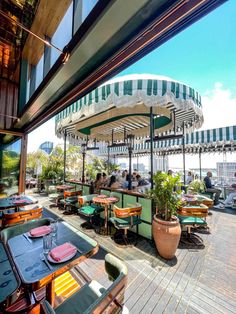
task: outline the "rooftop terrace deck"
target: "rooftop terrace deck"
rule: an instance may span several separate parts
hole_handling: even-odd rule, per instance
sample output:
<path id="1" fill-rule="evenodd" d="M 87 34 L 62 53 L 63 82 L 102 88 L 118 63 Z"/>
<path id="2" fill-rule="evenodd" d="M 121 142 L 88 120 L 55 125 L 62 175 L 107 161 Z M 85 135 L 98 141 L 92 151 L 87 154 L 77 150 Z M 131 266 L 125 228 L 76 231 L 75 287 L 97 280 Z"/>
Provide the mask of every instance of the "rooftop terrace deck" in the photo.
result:
<path id="1" fill-rule="evenodd" d="M 97 240 L 101 247 L 98 253 L 94 257 L 83 262 L 80 266 L 89 276 L 94 278 L 105 286 L 110 285 L 105 274 L 103 259 L 107 251 L 111 252 L 125 261 L 128 267 L 128 283 L 125 295 L 125 303 L 131 314 L 132 313 L 236 313 L 236 211 L 221 212 L 213 210 L 213 215 L 208 217 L 207 221 L 210 227 L 210 234 L 199 234 L 204 240 L 205 248 L 199 249 L 193 247 L 189 248 L 178 248 L 175 260 L 167 261 L 159 257 L 154 246 L 146 240 L 141 239 L 136 247 L 121 248 L 116 246 L 110 237 L 103 237 L 98 235 L 92 231 L 85 231 L 88 235 Z M 76 228 L 80 229 L 80 225 L 83 220 L 78 216 L 65 216 L 57 207 L 49 210 L 61 217 Z M 39 201 L 44 207 L 49 208 L 50 202 L 48 197 L 38 196 Z"/>

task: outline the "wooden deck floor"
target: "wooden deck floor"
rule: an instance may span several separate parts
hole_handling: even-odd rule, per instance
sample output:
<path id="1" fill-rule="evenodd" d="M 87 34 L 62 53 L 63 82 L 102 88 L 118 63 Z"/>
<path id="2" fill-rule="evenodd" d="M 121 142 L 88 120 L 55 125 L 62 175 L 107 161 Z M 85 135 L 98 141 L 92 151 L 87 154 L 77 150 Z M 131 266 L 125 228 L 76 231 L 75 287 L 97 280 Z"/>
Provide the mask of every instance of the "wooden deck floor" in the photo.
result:
<path id="1" fill-rule="evenodd" d="M 104 266 L 104 257 L 107 252 L 111 252 L 120 258 L 124 260 L 128 267 L 128 283 L 125 295 L 125 304 L 131 313 L 210 313 L 236 313 L 236 211 L 222 212 L 212 210 L 213 215 L 208 217 L 208 223 L 210 227 L 210 234 L 199 234 L 204 239 L 205 249 L 187 248 L 178 248 L 175 260 L 167 261 L 159 257 L 155 248 L 149 241 L 144 240 L 140 240 L 137 246 L 125 249 L 117 247 L 109 237 L 103 237 L 96 234 L 92 231 L 86 231 L 87 234 L 97 240 L 101 248 L 98 254 L 82 263 L 80 267 L 89 274 L 89 276 L 95 279 L 105 286 L 110 284 L 106 277 Z M 76 228 L 80 229 L 80 225 L 83 220 L 78 216 L 65 216 L 56 208 L 50 209 Z M 40 203 L 47 208 L 50 204 L 47 197 L 38 196 Z"/>

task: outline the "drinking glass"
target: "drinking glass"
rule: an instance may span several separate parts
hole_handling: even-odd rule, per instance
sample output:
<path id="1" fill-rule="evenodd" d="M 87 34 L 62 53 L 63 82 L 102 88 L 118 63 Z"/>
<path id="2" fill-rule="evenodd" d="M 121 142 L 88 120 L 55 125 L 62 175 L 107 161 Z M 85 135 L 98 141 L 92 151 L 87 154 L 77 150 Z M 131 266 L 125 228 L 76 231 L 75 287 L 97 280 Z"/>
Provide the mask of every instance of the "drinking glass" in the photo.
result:
<path id="1" fill-rule="evenodd" d="M 51 234 L 54 238 L 55 237 L 57 236 L 58 226 L 58 221 L 53 221 L 50 225 L 52 230 Z"/>
<path id="2" fill-rule="evenodd" d="M 48 254 L 52 247 L 52 238 L 51 234 L 47 234 L 49 235 L 44 235 L 43 238 L 43 252 L 44 254 Z"/>

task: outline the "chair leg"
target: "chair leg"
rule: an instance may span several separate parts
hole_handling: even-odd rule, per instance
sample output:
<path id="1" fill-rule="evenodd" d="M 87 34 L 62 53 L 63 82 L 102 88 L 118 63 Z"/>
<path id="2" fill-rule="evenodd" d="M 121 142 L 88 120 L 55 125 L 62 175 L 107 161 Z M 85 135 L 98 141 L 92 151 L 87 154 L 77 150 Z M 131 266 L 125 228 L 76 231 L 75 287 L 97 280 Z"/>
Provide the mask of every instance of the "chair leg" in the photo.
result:
<path id="1" fill-rule="evenodd" d="M 128 233 L 128 229 L 124 229 L 124 232 L 122 232 L 119 230 L 115 233 L 113 237 L 114 241 L 117 245 L 122 247 L 127 246 L 132 246 L 137 244 L 137 236 L 133 233 Z"/>
<path id="2" fill-rule="evenodd" d="M 182 244 L 188 246 L 193 246 L 198 248 L 202 248 L 205 247 L 203 240 L 201 237 L 190 231 L 192 226 L 187 226 L 187 230 L 186 231 L 182 231 L 181 235 L 180 244 Z"/>

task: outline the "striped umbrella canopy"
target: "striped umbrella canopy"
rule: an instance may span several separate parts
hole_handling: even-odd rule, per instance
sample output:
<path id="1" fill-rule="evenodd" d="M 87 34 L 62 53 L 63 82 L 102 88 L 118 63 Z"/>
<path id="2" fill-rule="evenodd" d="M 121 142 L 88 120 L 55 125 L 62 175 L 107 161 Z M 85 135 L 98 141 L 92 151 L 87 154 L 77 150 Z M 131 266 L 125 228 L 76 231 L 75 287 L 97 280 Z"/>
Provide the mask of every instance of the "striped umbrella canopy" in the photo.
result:
<path id="1" fill-rule="evenodd" d="M 185 141 L 185 152 L 187 153 L 210 152 L 220 152 L 225 151 L 232 152 L 236 152 L 236 126 L 228 126 L 224 127 L 193 132 L 185 135 L 184 139 Z M 161 155 L 165 154 L 165 155 L 177 153 L 182 153 L 183 147 L 183 138 L 176 139 L 172 139 L 159 141 L 154 142 L 154 153 Z M 141 155 L 145 155 L 150 154 L 150 142 L 143 142 L 135 144 L 133 151 L 134 155 L 136 154 Z M 127 147 L 114 147 L 110 148 L 110 154 L 118 156 L 127 156 L 128 152 Z M 107 155 L 107 147 L 100 147 L 100 155 Z"/>
<path id="2" fill-rule="evenodd" d="M 140 139 L 148 137 L 150 133 L 150 108 L 152 107 L 154 118 L 154 131 L 155 135 L 159 135 L 164 132 L 171 131 L 175 128 L 185 125 L 185 129 L 192 130 L 201 127 L 203 120 L 201 97 L 194 89 L 184 84 L 167 77 L 147 74 L 140 75 L 136 74 L 116 78 L 109 81 L 82 98 L 56 116 L 56 133 L 60 138 L 67 129 L 67 134 L 71 143 L 76 144 L 82 138 L 95 139 L 101 141 L 110 141 L 112 136 L 114 141 L 120 141 L 124 139 L 124 134 L 134 134 L 136 138 Z"/>

